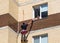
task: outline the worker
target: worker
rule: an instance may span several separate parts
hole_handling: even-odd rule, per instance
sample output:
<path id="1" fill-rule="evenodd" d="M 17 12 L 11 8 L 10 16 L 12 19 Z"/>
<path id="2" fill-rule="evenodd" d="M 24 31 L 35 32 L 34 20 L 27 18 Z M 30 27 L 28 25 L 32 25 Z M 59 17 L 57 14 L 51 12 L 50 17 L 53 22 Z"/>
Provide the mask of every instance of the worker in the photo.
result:
<path id="1" fill-rule="evenodd" d="M 36 19 L 31 19 L 33 20 L 28 23 L 24 23 L 24 21 L 22 25 L 21 26 L 21 30 L 22 28 L 21 33 L 23 38 L 24 36 L 24 41 L 25 39 L 25 35 L 28 31 L 27 30 L 27 26 L 38 19 L 39 18 L 34 18 Z"/>

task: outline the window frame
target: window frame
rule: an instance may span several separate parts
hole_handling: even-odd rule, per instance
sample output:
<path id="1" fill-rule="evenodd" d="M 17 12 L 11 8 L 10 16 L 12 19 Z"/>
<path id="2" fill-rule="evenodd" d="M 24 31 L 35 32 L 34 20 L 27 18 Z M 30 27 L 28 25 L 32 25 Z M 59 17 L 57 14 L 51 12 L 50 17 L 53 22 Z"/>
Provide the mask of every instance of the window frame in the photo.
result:
<path id="1" fill-rule="evenodd" d="M 39 5 L 35 5 L 33 6 L 33 18 L 37 18 L 35 17 L 35 11 L 34 11 L 34 8 L 36 6 L 40 7 L 40 9 L 42 9 L 41 6 L 46 4 L 48 8 L 48 3 L 44 3 Z M 44 19 L 42 18 L 42 14 L 41 14 L 42 13 L 41 10 L 40 10 L 40 16 L 39 16 L 40 19 Z M 48 13 L 48 10 L 47 10 L 47 13 Z M 47 8 L 47 9 L 49 9 Z M 44 17 L 44 18 L 46 18 Z"/>
<path id="2" fill-rule="evenodd" d="M 34 36 L 32 37 L 32 43 L 34 43 L 34 37 L 39 37 L 39 39 L 40 40 L 39 43 L 41 43 L 42 36 L 44 36 L 47 35 L 47 37 L 48 37 L 48 34 L 37 35 L 37 36 Z M 48 42 L 48 40 L 47 41 Z M 47 39 L 48 39 L 48 38 Z"/>

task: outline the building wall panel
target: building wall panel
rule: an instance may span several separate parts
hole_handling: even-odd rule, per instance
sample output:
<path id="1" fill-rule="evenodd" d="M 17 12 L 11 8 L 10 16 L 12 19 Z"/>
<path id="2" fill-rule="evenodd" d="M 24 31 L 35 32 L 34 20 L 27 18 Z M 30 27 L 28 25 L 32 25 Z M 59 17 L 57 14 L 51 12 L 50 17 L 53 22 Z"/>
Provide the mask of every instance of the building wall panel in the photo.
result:
<path id="1" fill-rule="evenodd" d="M 9 0 L 0 0 L 0 15 L 4 14 L 9 12 Z"/>

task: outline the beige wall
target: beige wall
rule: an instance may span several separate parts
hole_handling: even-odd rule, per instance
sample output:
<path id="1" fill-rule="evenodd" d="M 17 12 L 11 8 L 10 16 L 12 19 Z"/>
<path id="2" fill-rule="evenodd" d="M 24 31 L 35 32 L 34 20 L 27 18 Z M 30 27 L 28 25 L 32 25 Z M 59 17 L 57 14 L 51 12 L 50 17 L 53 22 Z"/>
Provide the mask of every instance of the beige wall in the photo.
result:
<path id="1" fill-rule="evenodd" d="M 0 27 L 0 43 L 8 43 L 8 26 L 4 26 L 6 27 Z"/>
<path id="2" fill-rule="evenodd" d="M 21 34 L 19 34 L 18 39 L 18 43 L 21 43 Z"/>
<path id="3" fill-rule="evenodd" d="M 19 14 L 18 12 L 19 18 L 18 16 L 19 19 L 17 20 L 21 21 L 26 20 L 33 18 L 32 13 L 32 8 L 29 4 L 28 6 L 24 6 L 19 8 Z"/>
<path id="4" fill-rule="evenodd" d="M 45 34 L 47 33 L 48 35 L 48 43 L 59 43 L 60 41 L 60 24 L 59 26 L 55 26 L 46 28 L 39 30 L 31 31 L 27 39 L 28 41 L 28 43 L 32 43 L 33 41 L 32 40 L 33 38 L 31 37 L 40 35 Z M 21 43 L 21 35 L 20 33 L 18 39 L 17 39 L 17 35 L 15 31 L 13 31 L 10 27 L 6 26 L 1 28 L 0 29 L 0 43 L 16 43 L 17 40 L 18 42 L 19 43 Z"/>
<path id="5" fill-rule="evenodd" d="M 35 3 L 29 4 L 28 5 L 28 1 L 29 1 L 29 3 L 32 1 L 30 0 L 20 0 L 16 0 L 16 2 L 13 1 L 15 0 L 3 0 L 5 1 L 1 0 L 0 1 L 0 15 L 7 13 L 10 13 L 16 20 L 20 22 L 21 21 L 31 19 L 33 18 L 33 10 L 32 6 L 45 3 L 48 3 L 48 15 L 56 13 L 59 13 L 60 11 L 60 0 L 40 0 L 40 1 Z M 16 3 L 17 1 L 18 3 L 18 1 L 22 3 L 26 2 L 27 4 L 24 4 L 26 5 L 22 4 L 23 5 L 25 6 L 18 6 Z"/>
<path id="6" fill-rule="evenodd" d="M 9 0 L 9 12 L 17 21 L 18 19 L 18 4 L 17 6 L 16 2 L 13 1 L 15 0 Z"/>
<path id="7" fill-rule="evenodd" d="M 15 1 L 14 3 L 14 0 L 0 0 L 0 15 L 4 14 L 9 13 L 17 20 L 18 20 L 18 7 L 16 3 Z M 16 0 L 17 1 L 19 0 Z"/>
<path id="8" fill-rule="evenodd" d="M 22 3 L 32 1 L 30 0 L 18 0 L 18 2 Z"/>
<path id="9" fill-rule="evenodd" d="M 8 26 L 3 26 L 5 27 L 0 27 L 0 43 L 16 43 L 17 39 L 18 41 L 17 37 L 17 33 Z"/>
<path id="10" fill-rule="evenodd" d="M 9 12 L 9 0 L 0 0 L 0 15 L 4 14 Z"/>
<path id="11" fill-rule="evenodd" d="M 9 27 L 8 34 L 8 43 L 16 43 L 18 39 L 17 38 L 17 33 Z"/>
<path id="12" fill-rule="evenodd" d="M 47 32 L 48 36 L 48 43 L 60 43 L 60 25 L 58 26 L 51 27 L 49 28 L 50 27 L 39 30 L 33 31 L 32 30 L 28 38 L 28 43 L 32 43 L 33 41 L 33 36 L 38 36 L 39 35 L 46 34 Z"/>
<path id="13" fill-rule="evenodd" d="M 51 0 L 53 1 L 49 1 L 48 5 L 49 9 L 48 7 L 49 13 L 49 14 L 60 13 L 60 0 Z"/>
<path id="14" fill-rule="evenodd" d="M 23 6 L 23 3 L 22 6 L 19 7 L 18 13 L 19 17 L 18 15 L 18 21 L 21 21 L 31 19 L 33 18 L 33 10 L 32 6 L 45 3 L 48 3 L 48 15 L 56 13 L 59 13 L 60 11 L 60 0 L 40 0 L 40 1 L 35 3 L 29 4 L 27 4 Z M 23 9 L 24 11 L 24 17 L 23 14 Z M 23 16 L 23 17 L 22 18 L 22 16 Z"/>

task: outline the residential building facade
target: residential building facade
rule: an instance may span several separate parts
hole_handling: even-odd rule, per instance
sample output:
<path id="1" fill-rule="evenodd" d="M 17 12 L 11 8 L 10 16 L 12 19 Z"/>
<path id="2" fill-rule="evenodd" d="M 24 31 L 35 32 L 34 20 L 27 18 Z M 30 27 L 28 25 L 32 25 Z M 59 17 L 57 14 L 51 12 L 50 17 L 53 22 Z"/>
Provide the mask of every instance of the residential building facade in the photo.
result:
<path id="1" fill-rule="evenodd" d="M 60 0 L 0 0 L 0 43 L 22 43 L 21 38 L 21 34 L 20 32 L 18 36 L 18 30 L 21 30 L 21 26 L 23 22 L 28 23 L 30 22 L 28 21 L 32 21 L 30 20 L 38 17 L 39 17 L 39 20 L 35 21 L 32 26 L 31 30 L 27 39 L 27 43 L 60 43 L 60 33 L 59 35 L 60 31 Z M 28 25 L 27 30 L 29 31 L 31 25 Z"/>

